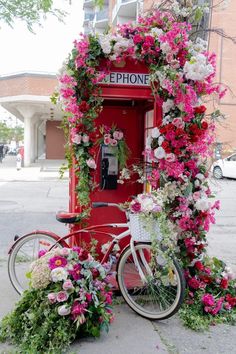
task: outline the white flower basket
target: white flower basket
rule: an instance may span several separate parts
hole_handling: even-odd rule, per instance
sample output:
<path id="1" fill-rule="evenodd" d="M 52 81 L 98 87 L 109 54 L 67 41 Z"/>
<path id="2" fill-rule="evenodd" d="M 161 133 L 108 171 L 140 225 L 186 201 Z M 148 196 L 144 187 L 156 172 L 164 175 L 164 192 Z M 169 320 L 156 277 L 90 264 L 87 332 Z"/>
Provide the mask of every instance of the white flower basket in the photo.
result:
<path id="1" fill-rule="evenodd" d="M 138 214 L 129 214 L 130 222 L 130 226 L 131 236 L 135 241 L 144 242 L 149 242 L 151 241 L 151 237 L 150 233 L 146 230 L 143 220 L 141 220 Z M 157 240 L 161 240 L 162 238 L 158 222 L 155 220 L 156 221 L 151 221 L 152 225 L 150 228 L 151 229 L 155 232 Z"/>

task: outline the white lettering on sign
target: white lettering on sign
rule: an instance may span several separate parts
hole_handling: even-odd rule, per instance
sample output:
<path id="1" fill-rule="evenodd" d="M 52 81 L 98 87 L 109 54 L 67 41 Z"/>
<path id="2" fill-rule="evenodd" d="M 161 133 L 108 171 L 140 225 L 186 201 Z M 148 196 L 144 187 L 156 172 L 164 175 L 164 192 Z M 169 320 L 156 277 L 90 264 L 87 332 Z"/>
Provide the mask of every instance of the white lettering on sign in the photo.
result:
<path id="1" fill-rule="evenodd" d="M 137 73 L 132 73 L 116 72 L 112 72 L 108 75 L 107 75 L 103 82 L 105 84 L 111 84 L 130 85 L 145 86 L 149 86 L 149 74 Z"/>

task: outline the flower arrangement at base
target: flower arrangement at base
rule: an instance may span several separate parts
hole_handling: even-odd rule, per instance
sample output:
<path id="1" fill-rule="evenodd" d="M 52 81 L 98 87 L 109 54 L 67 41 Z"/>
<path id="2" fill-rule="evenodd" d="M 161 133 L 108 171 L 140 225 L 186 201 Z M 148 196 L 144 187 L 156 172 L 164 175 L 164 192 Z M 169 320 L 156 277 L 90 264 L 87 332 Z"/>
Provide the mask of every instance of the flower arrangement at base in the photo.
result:
<path id="1" fill-rule="evenodd" d="M 0 331 L 0 337 L 1 341 L 8 340 L 12 343 L 18 346 L 22 353 L 61 353 L 72 341 L 83 336 L 91 336 L 98 337 L 103 329 L 108 330 L 109 326 L 113 319 L 111 306 L 112 302 L 112 294 L 109 283 L 108 270 L 98 262 L 85 250 L 79 247 L 75 247 L 71 249 L 65 248 L 53 250 L 43 255 L 33 263 L 30 275 L 31 281 L 30 289 L 25 292 L 13 311 L 2 320 Z"/>

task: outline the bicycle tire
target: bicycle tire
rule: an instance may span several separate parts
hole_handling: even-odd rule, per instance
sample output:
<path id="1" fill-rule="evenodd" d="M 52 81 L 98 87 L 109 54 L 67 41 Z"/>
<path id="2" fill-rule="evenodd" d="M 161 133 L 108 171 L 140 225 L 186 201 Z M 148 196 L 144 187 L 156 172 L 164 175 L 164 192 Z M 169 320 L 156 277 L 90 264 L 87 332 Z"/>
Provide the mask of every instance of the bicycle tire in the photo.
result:
<path id="1" fill-rule="evenodd" d="M 44 231 L 35 231 L 19 238 L 13 245 L 9 253 L 8 264 L 8 273 L 11 283 L 20 296 L 23 292 L 23 291 L 27 289 L 29 285 L 27 279 L 26 274 L 29 269 L 31 263 L 38 258 L 38 252 L 42 249 L 48 249 L 59 240 L 59 236 L 55 234 Z M 58 247 L 68 247 L 65 241 L 61 241 L 61 243 L 58 243 Z"/>
<path id="2" fill-rule="evenodd" d="M 149 282 L 144 283 L 141 279 L 139 272 L 135 265 L 130 246 L 127 246 L 120 255 L 117 266 L 117 282 L 121 293 L 128 306 L 138 314 L 141 316 L 150 320 L 163 320 L 172 316 L 178 311 L 184 299 L 185 291 L 185 278 L 180 266 L 176 260 L 172 259 L 171 268 L 168 274 L 172 279 L 172 284 L 170 284 L 163 285 L 159 278 L 155 277 L 149 275 Z M 150 273 L 149 260 L 150 262 L 151 243 L 139 242 L 134 245 L 135 252 L 139 260 L 139 264 L 143 272 L 146 274 L 148 273 L 147 268 Z M 158 271 L 160 272 L 166 268 L 158 264 L 159 268 Z M 173 300 L 171 298 L 173 294 Z"/>

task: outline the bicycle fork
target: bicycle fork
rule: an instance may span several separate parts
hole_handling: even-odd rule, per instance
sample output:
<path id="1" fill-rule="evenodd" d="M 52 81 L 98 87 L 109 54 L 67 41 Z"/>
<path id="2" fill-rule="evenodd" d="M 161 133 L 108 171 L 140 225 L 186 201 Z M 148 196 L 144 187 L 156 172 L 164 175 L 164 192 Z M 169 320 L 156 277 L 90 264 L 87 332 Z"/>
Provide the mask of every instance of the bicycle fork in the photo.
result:
<path id="1" fill-rule="evenodd" d="M 131 237 L 130 244 L 131 251 L 134 261 L 134 263 L 137 269 L 143 283 L 147 283 L 147 279 L 140 265 L 135 249 L 134 241 Z M 153 273 L 147 261 L 144 253 L 142 249 L 139 253 L 142 263 L 148 275 L 152 277 Z"/>

